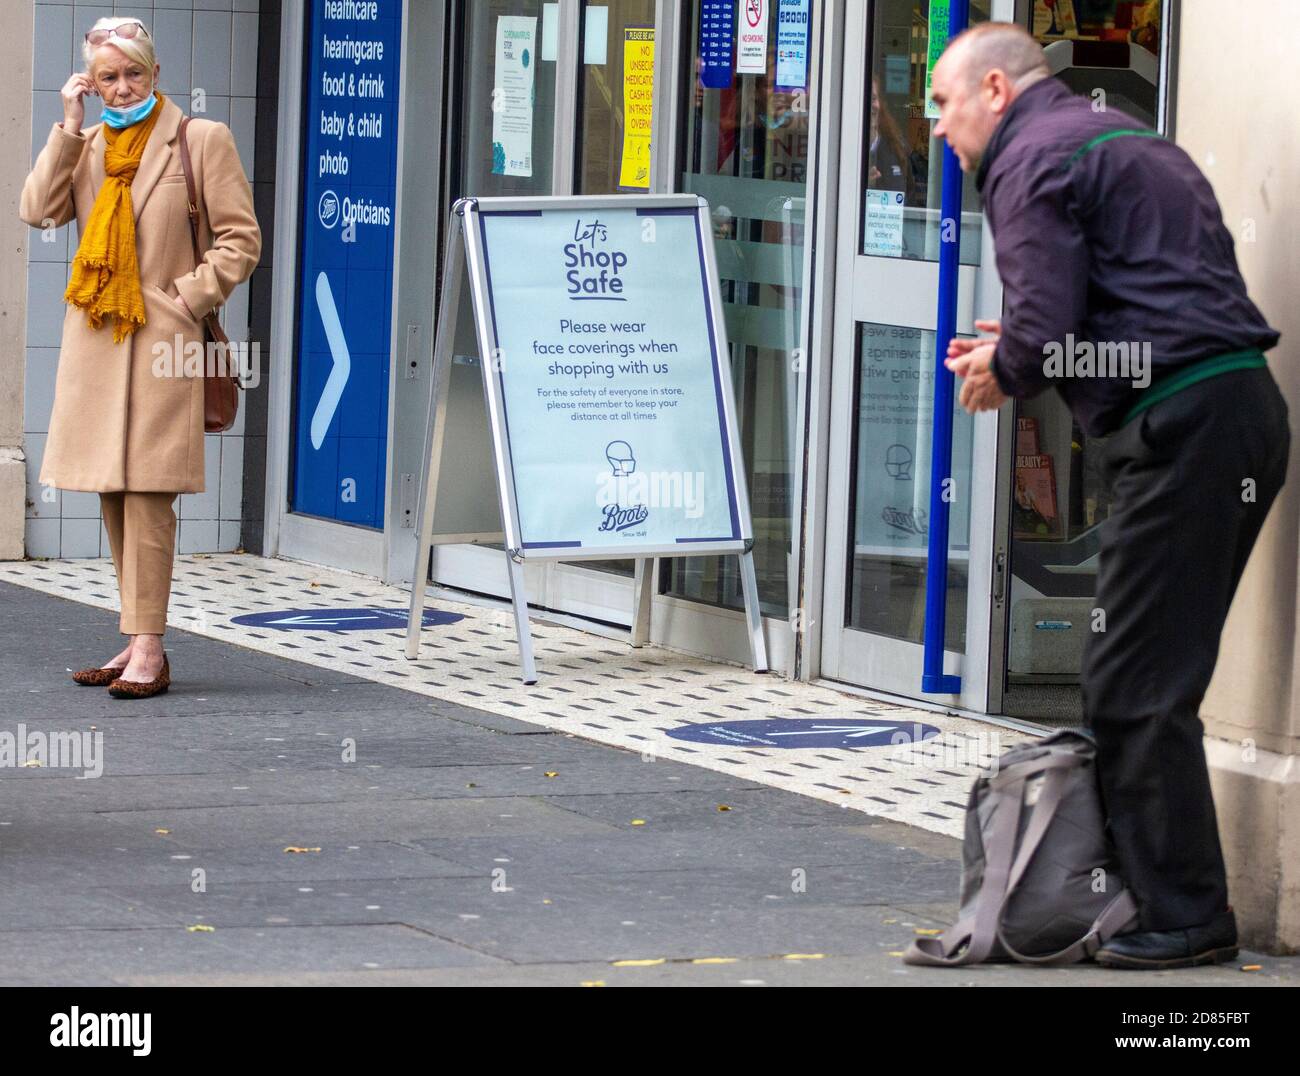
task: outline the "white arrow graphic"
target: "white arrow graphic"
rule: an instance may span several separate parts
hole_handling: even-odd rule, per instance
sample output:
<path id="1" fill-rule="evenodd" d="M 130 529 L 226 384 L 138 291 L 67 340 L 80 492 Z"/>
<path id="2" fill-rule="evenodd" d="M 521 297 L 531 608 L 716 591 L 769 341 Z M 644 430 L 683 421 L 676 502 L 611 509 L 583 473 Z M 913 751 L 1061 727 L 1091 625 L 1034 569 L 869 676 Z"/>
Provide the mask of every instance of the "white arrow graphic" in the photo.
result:
<path id="1" fill-rule="evenodd" d="M 322 625 L 335 624 L 350 621 L 378 619 L 372 615 L 347 617 L 335 617 L 320 619 L 305 615 L 297 616 L 279 619 L 265 622 L 269 625 L 279 625 L 283 624 L 296 625 Z"/>
<path id="2" fill-rule="evenodd" d="M 333 361 L 333 367 L 325 385 L 311 422 L 311 439 L 314 448 L 319 451 L 336 412 L 350 375 L 351 364 L 349 352 L 338 313 L 326 274 L 322 270 L 316 281 L 316 299 Z"/>
<path id="3" fill-rule="evenodd" d="M 823 735 L 827 733 L 841 733 L 846 734 L 846 738 L 860 738 L 894 730 L 897 726 L 830 726 L 814 725 L 808 731 L 778 732 L 766 734 L 773 738 L 815 735 Z"/>

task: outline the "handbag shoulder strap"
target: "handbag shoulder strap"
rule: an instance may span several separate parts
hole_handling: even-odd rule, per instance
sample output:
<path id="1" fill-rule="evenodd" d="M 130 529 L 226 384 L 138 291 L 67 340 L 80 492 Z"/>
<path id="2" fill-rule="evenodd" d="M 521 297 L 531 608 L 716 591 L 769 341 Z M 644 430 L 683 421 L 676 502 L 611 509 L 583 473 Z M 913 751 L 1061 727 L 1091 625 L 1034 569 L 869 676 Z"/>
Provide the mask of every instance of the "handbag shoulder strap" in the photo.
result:
<path id="1" fill-rule="evenodd" d="M 181 121 L 179 131 L 179 149 L 187 190 L 187 202 L 193 253 L 196 266 L 202 261 L 198 238 L 198 223 L 199 219 L 196 190 L 187 138 L 187 127 L 190 121 L 190 116 L 184 116 Z"/>
<path id="2" fill-rule="evenodd" d="M 192 164 L 187 141 L 187 127 L 192 117 L 186 116 L 181 119 L 179 130 L 179 149 L 187 190 L 187 206 L 194 263 L 196 267 L 201 264 L 202 260 L 198 236 L 199 213 L 197 203 L 197 196 Z M 216 308 L 199 320 L 206 322 L 218 338 L 225 338 L 216 317 Z"/>
<path id="3" fill-rule="evenodd" d="M 193 253 L 196 269 L 202 260 L 198 237 L 198 226 L 199 216 L 197 204 L 197 196 L 187 138 L 187 127 L 191 118 L 186 116 L 181 119 L 179 130 L 179 149 L 187 190 L 187 204 Z M 229 349 L 229 341 L 221 325 L 215 308 L 198 320 L 204 323 L 213 341 Z M 243 389 L 244 385 L 239 376 L 230 374 L 230 379 L 238 388 Z"/>

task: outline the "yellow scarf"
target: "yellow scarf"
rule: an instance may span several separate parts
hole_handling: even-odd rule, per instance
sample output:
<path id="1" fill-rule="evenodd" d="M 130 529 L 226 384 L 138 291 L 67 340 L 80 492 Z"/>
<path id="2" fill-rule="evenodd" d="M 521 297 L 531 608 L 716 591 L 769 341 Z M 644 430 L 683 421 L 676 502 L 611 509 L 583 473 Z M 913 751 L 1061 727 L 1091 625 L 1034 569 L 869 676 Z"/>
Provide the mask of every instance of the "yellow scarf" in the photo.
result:
<path id="1" fill-rule="evenodd" d="M 97 195 L 79 243 L 64 301 L 87 310 L 90 327 L 99 330 L 106 315 L 114 318 L 114 343 L 119 343 L 145 323 L 145 310 L 141 291 L 135 239 L 134 213 L 130 189 L 148 140 L 164 107 L 164 94 L 155 90 L 158 102 L 146 118 L 120 130 L 104 124 L 106 178 Z"/>

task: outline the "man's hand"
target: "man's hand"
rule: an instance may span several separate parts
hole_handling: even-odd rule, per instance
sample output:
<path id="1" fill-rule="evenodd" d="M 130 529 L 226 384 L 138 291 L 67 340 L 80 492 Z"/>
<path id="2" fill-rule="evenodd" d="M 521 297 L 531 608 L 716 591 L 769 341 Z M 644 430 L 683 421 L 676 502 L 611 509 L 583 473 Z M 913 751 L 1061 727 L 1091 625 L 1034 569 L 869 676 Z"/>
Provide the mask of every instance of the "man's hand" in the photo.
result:
<path id="1" fill-rule="evenodd" d="M 1009 399 L 1001 390 L 990 368 L 1001 329 L 999 321 L 981 321 L 974 323 L 978 331 L 994 334 L 993 338 L 967 339 L 955 338 L 950 342 L 945 366 L 963 381 L 959 402 L 967 412 L 973 414 L 984 411 L 997 410 Z"/>

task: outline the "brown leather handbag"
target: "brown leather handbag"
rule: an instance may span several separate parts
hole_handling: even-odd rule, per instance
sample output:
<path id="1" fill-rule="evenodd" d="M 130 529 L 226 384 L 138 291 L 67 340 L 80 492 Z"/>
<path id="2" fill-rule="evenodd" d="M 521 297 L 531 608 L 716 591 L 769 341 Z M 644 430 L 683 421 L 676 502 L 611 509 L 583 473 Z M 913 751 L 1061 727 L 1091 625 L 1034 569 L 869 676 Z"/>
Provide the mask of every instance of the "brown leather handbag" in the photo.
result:
<path id="1" fill-rule="evenodd" d="M 205 433 L 221 433 L 233 427 L 238 412 L 239 394 L 243 387 L 237 371 L 231 368 L 232 358 L 229 340 L 217 317 L 217 307 L 202 318 L 204 329 L 205 375 L 204 379 L 205 405 L 204 409 Z M 201 263 L 198 235 L 199 218 L 196 191 L 187 141 L 186 128 L 191 119 L 187 116 L 181 120 L 179 146 L 187 190 L 190 228 L 195 264 Z"/>

